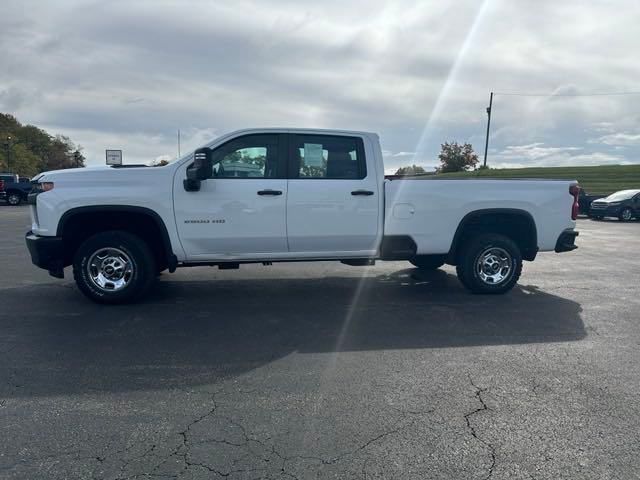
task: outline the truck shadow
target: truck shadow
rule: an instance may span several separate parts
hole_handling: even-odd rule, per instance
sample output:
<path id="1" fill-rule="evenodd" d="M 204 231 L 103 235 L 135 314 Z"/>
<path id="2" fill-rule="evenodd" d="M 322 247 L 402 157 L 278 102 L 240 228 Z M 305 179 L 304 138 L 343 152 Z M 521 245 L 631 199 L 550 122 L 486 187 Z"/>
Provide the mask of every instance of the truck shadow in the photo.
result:
<path id="1" fill-rule="evenodd" d="M 4 396 L 29 396 L 156 389 L 187 388 L 220 382 L 270 363 L 296 352 L 302 354 L 373 350 L 417 349 L 577 341 L 586 336 L 579 303 L 544 292 L 533 286 L 522 286 L 503 296 L 474 296 L 462 289 L 455 276 L 441 271 L 425 274 L 415 269 L 405 269 L 389 275 L 345 277 L 193 281 L 160 281 L 149 299 L 141 304 L 110 307 L 99 306 L 83 300 L 72 285 L 56 286 L 52 284 L 11 289 L 4 311 L 21 310 L 20 317 L 0 316 L 3 328 L 10 339 L 2 343 L 2 370 Z"/>

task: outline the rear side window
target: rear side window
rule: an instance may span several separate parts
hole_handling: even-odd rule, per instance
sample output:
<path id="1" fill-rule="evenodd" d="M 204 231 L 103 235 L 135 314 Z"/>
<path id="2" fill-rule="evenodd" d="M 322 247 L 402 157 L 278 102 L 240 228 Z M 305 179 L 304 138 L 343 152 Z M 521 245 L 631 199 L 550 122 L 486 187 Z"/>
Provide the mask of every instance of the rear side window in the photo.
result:
<path id="1" fill-rule="evenodd" d="M 362 179 L 366 177 L 366 164 L 362 138 L 324 135 L 290 135 L 290 177 L 302 179 Z"/>

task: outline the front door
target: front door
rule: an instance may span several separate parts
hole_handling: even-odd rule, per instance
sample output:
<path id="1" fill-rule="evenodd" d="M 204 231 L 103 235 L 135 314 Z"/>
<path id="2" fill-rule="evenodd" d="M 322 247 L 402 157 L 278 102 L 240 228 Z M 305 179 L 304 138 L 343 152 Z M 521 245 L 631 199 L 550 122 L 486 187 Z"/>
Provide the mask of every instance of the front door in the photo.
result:
<path id="1" fill-rule="evenodd" d="M 291 134 L 289 138 L 289 181 L 287 207 L 287 224 L 289 249 L 292 254 L 297 253 L 302 257 L 367 257 L 376 255 L 379 227 L 380 191 L 373 162 L 367 162 L 366 151 L 363 139 L 359 137 L 333 135 Z"/>
<path id="2" fill-rule="evenodd" d="M 174 203 L 178 233 L 188 260 L 239 260 L 266 257 L 287 253 L 286 222 L 286 203 L 287 195 L 285 134 L 253 134 L 235 138 L 216 148 L 213 152 L 213 176 L 201 182 L 201 190 L 194 192 L 185 191 L 182 185 L 185 173 L 177 173 L 174 185 Z"/>

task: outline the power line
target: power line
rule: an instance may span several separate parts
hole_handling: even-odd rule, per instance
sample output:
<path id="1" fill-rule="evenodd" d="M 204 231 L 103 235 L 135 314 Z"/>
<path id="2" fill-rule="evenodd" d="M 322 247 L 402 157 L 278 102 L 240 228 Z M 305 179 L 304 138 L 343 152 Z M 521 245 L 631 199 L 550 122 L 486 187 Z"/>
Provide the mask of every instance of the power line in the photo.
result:
<path id="1" fill-rule="evenodd" d="M 628 91 L 626 92 L 612 92 L 590 93 L 557 93 L 559 94 L 549 93 L 544 94 L 542 93 L 531 93 L 509 92 L 494 92 L 494 95 L 509 96 L 536 97 L 582 97 L 605 96 L 617 96 L 640 95 L 640 91 Z"/>

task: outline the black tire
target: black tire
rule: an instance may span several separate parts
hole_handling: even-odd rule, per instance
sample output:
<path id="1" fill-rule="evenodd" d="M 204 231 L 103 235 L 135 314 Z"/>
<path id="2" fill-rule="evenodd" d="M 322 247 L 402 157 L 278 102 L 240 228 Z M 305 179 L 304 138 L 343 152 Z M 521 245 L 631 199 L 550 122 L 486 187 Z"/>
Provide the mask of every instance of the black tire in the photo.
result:
<path id="1" fill-rule="evenodd" d="M 618 217 L 620 221 L 624 222 L 629 221 L 633 219 L 633 212 L 630 208 L 626 207 L 620 213 Z"/>
<path id="2" fill-rule="evenodd" d="M 155 259 L 149 246 L 139 237 L 127 232 L 114 230 L 99 233 L 92 236 L 82 243 L 75 254 L 73 261 L 73 270 L 74 278 L 79 289 L 89 298 L 97 303 L 112 304 L 125 303 L 140 298 L 147 293 L 156 277 Z M 94 275 L 90 273 L 100 269 L 89 267 L 89 262 L 94 254 L 108 255 L 100 264 L 100 256 L 95 259 L 92 265 L 97 263 L 103 266 L 114 258 L 118 261 L 123 259 L 128 260 L 123 264 L 128 265 L 128 275 L 124 276 L 125 281 L 123 286 L 115 287 L 116 282 L 111 282 L 112 287 L 108 287 L 109 281 L 102 289 L 93 279 Z M 106 252 L 111 252 L 111 256 Z M 109 264 L 104 268 L 109 268 Z"/>
<path id="3" fill-rule="evenodd" d="M 501 294 L 511 290 L 518 280 L 522 271 L 522 256 L 519 247 L 508 237 L 497 234 L 484 234 L 466 243 L 461 250 L 456 269 L 459 280 L 471 292 L 479 294 Z M 489 281 L 485 271 L 478 265 L 480 257 L 485 255 L 492 255 L 486 259 L 489 261 L 494 257 L 503 262 L 503 266 L 494 273 L 493 279 L 504 274 L 504 278 L 496 283 Z M 483 275 L 488 279 L 482 279 Z"/>
<path id="4" fill-rule="evenodd" d="M 590 218 L 593 220 L 599 221 L 603 219 L 605 217 L 601 216 L 591 216 Z"/>
<path id="5" fill-rule="evenodd" d="M 439 268 L 444 265 L 445 261 L 441 257 L 427 256 L 418 256 L 409 260 L 414 266 L 422 270 L 428 271 L 435 270 Z"/>
<path id="6" fill-rule="evenodd" d="M 6 201 L 8 205 L 14 206 L 18 206 L 21 204 L 22 200 L 22 196 L 20 193 L 14 192 L 7 192 Z"/>

